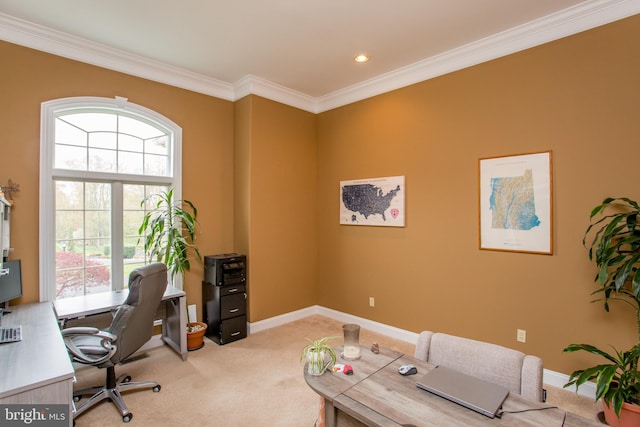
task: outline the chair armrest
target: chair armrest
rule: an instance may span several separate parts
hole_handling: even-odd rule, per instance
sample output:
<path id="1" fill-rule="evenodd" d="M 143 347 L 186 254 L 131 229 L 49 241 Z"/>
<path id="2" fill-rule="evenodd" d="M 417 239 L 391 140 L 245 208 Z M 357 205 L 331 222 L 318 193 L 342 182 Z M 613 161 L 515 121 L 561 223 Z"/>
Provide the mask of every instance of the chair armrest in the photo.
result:
<path id="1" fill-rule="evenodd" d="M 106 331 L 91 327 L 73 327 L 61 330 L 65 344 L 69 352 L 75 361 L 86 364 L 98 365 L 110 359 L 117 350 L 115 343 L 117 340 L 117 336 Z M 94 339 L 87 343 L 84 338 Z"/>
<path id="2" fill-rule="evenodd" d="M 63 337 L 71 336 L 88 335 L 96 335 L 114 341 L 117 339 L 117 336 L 108 332 L 92 327 L 73 327 L 67 328 L 61 330 Z"/>
<path id="3" fill-rule="evenodd" d="M 92 327 L 73 327 L 69 328 L 66 328 L 61 330 L 63 336 L 67 336 L 77 334 L 93 334 L 99 331 L 99 329 Z"/>

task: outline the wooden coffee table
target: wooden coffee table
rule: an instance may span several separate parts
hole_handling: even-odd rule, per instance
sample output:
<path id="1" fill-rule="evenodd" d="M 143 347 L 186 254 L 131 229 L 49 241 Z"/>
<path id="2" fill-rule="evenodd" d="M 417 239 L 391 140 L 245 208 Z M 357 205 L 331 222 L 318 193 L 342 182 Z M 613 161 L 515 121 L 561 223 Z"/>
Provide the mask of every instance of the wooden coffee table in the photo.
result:
<path id="1" fill-rule="evenodd" d="M 304 376 L 308 385 L 324 399 L 326 427 L 347 426 L 353 427 L 368 426 L 399 427 L 420 426 L 507 426 L 520 427 L 561 426 L 572 427 L 598 427 L 602 424 L 542 403 L 530 401 L 514 393 L 510 393 L 503 405 L 504 413 L 501 418 L 490 418 L 420 389 L 415 385 L 418 378 L 436 366 L 392 350 L 381 348 L 379 354 L 373 354 L 369 348 L 361 346 L 361 359 L 353 361 L 344 361 L 338 355 L 338 363 L 349 364 L 354 368 L 354 374 L 349 376 L 342 373 L 328 372 L 320 376 L 309 375 L 305 367 Z M 412 364 L 418 368 L 418 374 L 410 376 L 398 375 L 398 368 L 404 364 Z M 340 354 L 342 347 L 336 347 L 336 354 Z M 528 412 L 509 413 L 523 410 Z"/>

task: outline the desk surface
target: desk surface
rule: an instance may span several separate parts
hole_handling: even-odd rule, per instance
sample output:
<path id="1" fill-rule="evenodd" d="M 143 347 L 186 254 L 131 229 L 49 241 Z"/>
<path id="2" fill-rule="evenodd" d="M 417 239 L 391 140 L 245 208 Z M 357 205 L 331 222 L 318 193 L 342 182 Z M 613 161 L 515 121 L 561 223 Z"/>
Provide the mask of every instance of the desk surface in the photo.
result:
<path id="1" fill-rule="evenodd" d="M 34 389 L 55 382 L 73 378 L 74 370 L 70 360 L 63 340 L 50 302 L 14 306 L 10 308 L 11 312 L 2 317 L 2 325 L 22 325 L 22 340 L 18 342 L 0 344 L 0 360 L 2 364 L 0 379 L 0 399 L 15 394 Z"/>
<path id="2" fill-rule="evenodd" d="M 128 296 L 129 290 L 124 290 L 92 294 L 61 299 L 54 301 L 53 306 L 57 317 L 63 326 L 67 320 L 79 318 L 109 312 L 122 304 Z M 162 339 L 167 344 L 185 360 L 187 359 L 186 327 L 187 323 L 186 295 L 184 291 L 172 286 L 167 286 L 161 301 L 166 302 L 164 315 L 162 321 Z"/>
<path id="3" fill-rule="evenodd" d="M 337 409 L 370 426 L 394 426 L 411 425 L 418 426 L 436 425 L 465 427 L 470 426 L 561 426 L 566 412 L 560 409 L 550 409 L 512 414 L 506 413 L 500 418 L 492 419 L 420 389 L 416 385 L 417 378 L 435 367 L 432 364 L 390 351 L 381 349 L 380 355 L 375 355 L 367 348 L 361 347 L 361 360 L 347 362 L 354 367 L 354 376 L 330 372 L 318 377 L 312 376 L 305 371 L 305 380 L 311 388 L 330 402 Z M 503 405 L 503 411 L 516 411 L 550 406 L 543 403 L 531 402 L 516 394 L 510 393 Z M 567 412 L 564 426 L 569 427 L 600 426 L 600 424 Z M 414 364 L 418 369 L 418 374 L 411 376 L 400 376 L 397 369 L 404 364 Z M 347 363 L 339 359 L 337 363 Z"/>
<path id="4" fill-rule="evenodd" d="M 127 297 L 129 292 L 128 288 L 120 291 L 106 292 L 66 298 L 55 300 L 53 304 L 58 319 L 67 319 L 82 316 L 87 316 L 95 314 L 103 313 L 119 306 Z M 168 286 L 163 296 L 163 300 L 171 299 L 186 296 L 184 291 L 172 286 Z"/>

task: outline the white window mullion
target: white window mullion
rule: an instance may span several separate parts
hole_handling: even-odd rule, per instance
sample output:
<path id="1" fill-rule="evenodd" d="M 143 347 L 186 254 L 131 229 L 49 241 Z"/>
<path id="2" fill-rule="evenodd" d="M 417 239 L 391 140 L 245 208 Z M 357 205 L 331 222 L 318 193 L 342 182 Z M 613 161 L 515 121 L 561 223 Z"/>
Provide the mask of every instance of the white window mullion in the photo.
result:
<path id="1" fill-rule="evenodd" d="M 121 182 L 114 182 L 112 185 L 111 210 L 111 270 L 112 290 L 120 290 L 124 288 L 123 279 L 124 240 L 123 235 L 123 186 Z"/>
<path id="2" fill-rule="evenodd" d="M 40 229 L 39 254 L 40 262 L 39 277 L 40 287 L 39 298 L 40 302 L 51 301 L 55 299 L 56 286 L 55 267 L 55 217 L 51 213 L 55 208 L 55 183 L 52 179 L 45 182 L 41 178 L 40 189 L 40 201 L 39 205 L 40 213 L 39 225 Z"/>
<path id="3" fill-rule="evenodd" d="M 54 161 L 53 134 L 55 127 L 55 118 L 49 112 L 52 108 L 44 103 L 41 107 L 41 136 L 40 157 L 39 232 L 40 237 L 39 246 L 39 281 L 40 285 L 39 300 L 42 302 L 54 300 L 56 288 L 55 267 L 55 217 L 51 214 L 55 207 L 55 183 L 52 177 L 52 173 Z"/>
<path id="4" fill-rule="evenodd" d="M 181 169 L 182 162 L 181 139 L 181 133 L 174 134 L 171 147 L 173 162 L 172 168 L 174 193 L 175 200 L 182 200 L 182 167 Z M 173 285 L 177 288 L 182 290 L 184 287 L 184 274 L 178 274 L 174 279 Z"/>

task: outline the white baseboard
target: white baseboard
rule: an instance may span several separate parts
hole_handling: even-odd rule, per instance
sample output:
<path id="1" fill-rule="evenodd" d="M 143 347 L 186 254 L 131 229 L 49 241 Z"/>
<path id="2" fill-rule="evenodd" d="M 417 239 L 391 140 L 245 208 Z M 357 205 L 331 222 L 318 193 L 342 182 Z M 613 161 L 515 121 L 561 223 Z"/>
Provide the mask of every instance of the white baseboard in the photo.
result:
<path id="1" fill-rule="evenodd" d="M 378 322 L 356 316 L 346 313 L 323 307 L 318 307 L 318 314 L 347 323 L 356 323 L 365 329 L 367 329 L 377 333 L 413 344 L 417 343 L 418 334 Z"/>
<path id="2" fill-rule="evenodd" d="M 317 314 L 320 314 L 318 310 L 318 306 L 312 306 L 307 308 L 298 310 L 273 317 L 256 322 L 251 323 L 247 322 L 248 334 L 255 333 L 292 322 L 298 320 Z"/>
<path id="3" fill-rule="evenodd" d="M 568 383 L 569 376 L 565 374 L 545 369 L 544 371 L 543 380 L 544 384 L 547 384 L 559 388 L 563 388 L 564 384 Z M 580 386 L 577 392 L 579 395 L 590 398 L 595 400 L 596 389 L 596 385 L 592 382 L 588 382 Z M 576 386 L 571 386 L 566 388 L 566 390 L 576 392 Z"/>
<path id="4" fill-rule="evenodd" d="M 347 323 L 357 323 L 363 328 L 392 338 L 397 339 L 413 344 L 417 342 L 418 334 L 414 332 L 408 331 L 378 322 L 356 316 L 324 307 L 316 305 L 259 321 L 247 324 L 249 333 L 254 333 L 305 318 L 312 315 L 320 315 Z M 559 372 L 544 369 L 543 376 L 543 384 L 551 386 L 561 388 L 568 382 L 569 376 Z M 595 393 L 596 389 L 595 384 L 590 382 L 582 385 L 578 391 L 579 395 L 595 399 Z M 576 392 L 575 386 L 566 388 L 568 390 Z"/>
<path id="5" fill-rule="evenodd" d="M 357 323 L 363 328 L 392 338 L 401 340 L 415 345 L 419 334 L 405 330 L 378 322 L 320 306 L 316 305 L 302 309 L 276 316 L 256 322 L 251 323 L 247 322 L 248 334 L 255 333 L 308 317 L 314 315 L 320 315 L 346 323 Z M 561 388 L 568 382 L 569 376 L 559 372 L 544 369 L 543 376 L 543 381 L 545 385 Z M 135 353 L 142 352 L 165 345 L 160 334 L 155 335 Z M 594 383 L 589 382 L 580 387 L 578 394 L 595 400 L 596 387 Z M 568 390 L 576 392 L 575 386 L 566 388 Z"/>

